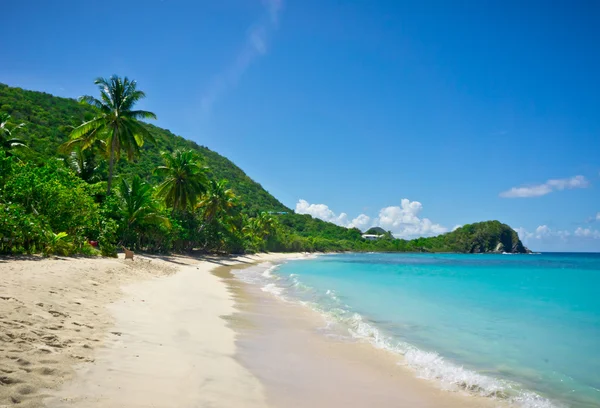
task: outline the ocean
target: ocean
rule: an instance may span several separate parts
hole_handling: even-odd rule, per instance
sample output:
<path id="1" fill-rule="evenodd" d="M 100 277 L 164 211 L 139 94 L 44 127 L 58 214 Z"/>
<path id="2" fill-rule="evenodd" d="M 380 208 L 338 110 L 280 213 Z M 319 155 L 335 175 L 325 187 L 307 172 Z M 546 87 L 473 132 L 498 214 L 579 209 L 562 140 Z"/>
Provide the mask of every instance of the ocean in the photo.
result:
<path id="1" fill-rule="evenodd" d="M 348 339 L 371 342 L 374 347 L 386 349 L 398 354 L 398 362 L 412 368 L 417 376 L 436 382 L 440 387 L 503 400 L 521 407 L 600 407 L 600 254 L 552 253 L 523 255 L 385 254 L 325 254 L 308 260 L 291 261 L 266 269 L 235 270 L 236 275 L 246 282 L 261 285 L 262 289 L 287 301 L 300 302 L 322 314 L 328 323 L 323 332 L 347 333 Z"/>

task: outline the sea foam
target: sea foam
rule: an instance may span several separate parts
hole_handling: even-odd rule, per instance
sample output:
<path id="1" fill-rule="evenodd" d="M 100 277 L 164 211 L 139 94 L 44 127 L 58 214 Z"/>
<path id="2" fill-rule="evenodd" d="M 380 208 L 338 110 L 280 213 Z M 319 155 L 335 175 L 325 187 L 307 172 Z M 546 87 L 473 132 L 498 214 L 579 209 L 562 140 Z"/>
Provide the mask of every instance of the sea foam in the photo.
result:
<path id="1" fill-rule="evenodd" d="M 351 307 L 343 303 L 332 288 L 320 293 L 301 282 L 297 274 L 280 276 L 275 273 L 281 265 L 268 263 L 255 267 L 235 271 L 236 276 L 245 282 L 260 286 L 263 291 L 271 294 L 284 301 L 295 301 L 318 312 L 323 315 L 328 325 L 323 329 L 327 332 L 332 327 L 341 325 L 346 328 L 351 338 L 362 341 L 367 341 L 375 347 L 400 355 L 402 360 L 397 364 L 411 368 L 417 377 L 433 381 L 443 389 L 450 391 L 463 391 L 477 396 L 501 399 L 522 408 L 563 408 L 557 404 L 530 391 L 521 389 L 518 384 L 480 374 L 449 361 L 436 352 L 422 350 L 411 344 L 397 340 L 383 333 L 374 323 L 370 322 L 361 315 L 351 311 Z M 329 337 L 334 333 L 325 333 Z"/>

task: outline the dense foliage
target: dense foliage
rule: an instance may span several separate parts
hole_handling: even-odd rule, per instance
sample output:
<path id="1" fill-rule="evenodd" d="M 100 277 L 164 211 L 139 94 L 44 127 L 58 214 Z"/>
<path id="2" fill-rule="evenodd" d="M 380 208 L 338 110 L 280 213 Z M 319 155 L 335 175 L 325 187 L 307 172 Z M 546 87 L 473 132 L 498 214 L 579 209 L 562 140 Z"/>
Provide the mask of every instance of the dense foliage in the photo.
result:
<path id="1" fill-rule="evenodd" d="M 133 102 L 143 96 L 132 81 L 112 77 L 108 80 L 99 80 L 101 100 L 86 96 L 82 104 L 70 99 L 0 85 L 0 108 L 2 135 L 0 146 L 0 253 L 89 254 L 97 253 L 96 246 L 103 255 L 114 256 L 120 247 L 152 252 L 197 251 L 234 253 L 265 251 L 320 251 L 521 252 L 525 251 L 515 232 L 507 226 L 496 221 L 467 225 L 450 233 L 434 237 L 411 240 L 394 239 L 390 233 L 378 228 L 368 231 L 381 237 L 374 241 L 363 240 L 361 230 L 341 227 L 312 217 L 293 213 L 227 159 L 206 148 L 136 119 L 154 117 L 151 113 L 137 110 L 122 98 L 128 91 Z M 113 191 L 107 188 L 114 173 Z M 120 122 L 122 109 L 126 110 L 124 122 Z M 121 149 L 129 156 L 120 159 Z"/>
<path id="2" fill-rule="evenodd" d="M 74 100 L 55 96 L 41 92 L 25 90 L 0 83 L 0 111 L 11 115 L 12 121 L 16 124 L 24 124 L 15 136 L 24 141 L 31 149 L 21 149 L 22 157 L 40 164 L 49 159 L 57 157 L 57 152 L 60 145 L 68 141 L 72 131 L 86 121 L 93 120 L 95 112 L 92 106 L 81 104 Z M 115 165 L 115 173 L 127 177 L 138 175 L 143 179 L 155 183 L 162 181 L 154 172 L 157 167 L 165 164 L 161 152 L 171 153 L 177 150 L 192 150 L 201 157 L 208 169 L 208 177 L 217 180 L 226 179 L 232 189 L 243 203 L 245 212 L 255 215 L 263 211 L 290 211 L 233 163 L 217 153 L 194 142 L 175 135 L 169 131 L 149 124 L 144 124 L 154 139 L 155 143 L 144 143 L 136 160 L 130 162 L 122 157 Z M 97 175 L 105 181 L 108 175 L 108 159 L 98 160 Z M 67 158 L 68 154 L 62 154 L 58 157 Z"/>

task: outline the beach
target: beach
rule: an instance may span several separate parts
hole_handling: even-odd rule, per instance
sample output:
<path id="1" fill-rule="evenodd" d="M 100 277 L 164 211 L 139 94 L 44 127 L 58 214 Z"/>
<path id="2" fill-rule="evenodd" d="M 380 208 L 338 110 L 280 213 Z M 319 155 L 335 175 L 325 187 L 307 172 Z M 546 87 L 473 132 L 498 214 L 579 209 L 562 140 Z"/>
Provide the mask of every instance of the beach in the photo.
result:
<path id="1" fill-rule="evenodd" d="M 245 282 L 238 272 L 264 275 L 271 275 L 272 263 L 266 263 L 248 268 L 235 267 L 227 269 L 221 268 L 216 273 L 226 281 L 235 295 L 237 310 L 232 325 L 240 335 L 237 342 L 238 359 L 256 375 L 265 387 L 268 405 L 272 407 L 342 407 L 355 408 L 372 406 L 425 408 L 429 407 L 464 408 L 509 407 L 504 402 L 487 398 L 475 397 L 464 392 L 449 392 L 442 389 L 433 382 L 418 378 L 413 370 L 398 364 L 398 356 L 373 346 L 370 342 L 349 340 L 345 328 L 333 328 L 323 315 L 300 303 L 281 299 L 278 291 Z"/>
<path id="2" fill-rule="evenodd" d="M 431 381 L 421 379 L 408 367 L 398 363 L 398 356 L 373 346 L 369 341 L 348 341 L 343 332 L 327 329 L 322 315 L 298 303 L 283 300 L 272 291 L 243 281 L 237 273 L 251 270 L 261 276 L 268 275 L 270 267 L 288 259 L 309 259 L 312 255 L 271 253 L 238 257 L 135 256 L 135 261 L 105 258 L 51 258 L 5 259 L 0 262 L 0 371 L 0 406 L 43 407 L 314 407 L 327 406 L 356 408 L 374 405 L 382 407 L 503 407 L 509 405 L 496 399 L 477 397 L 461 391 L 447 392 Z"/>
<path id="3" fill-rule="evenodd" d="M 235 360 L 235 334 L 223 317 L 234 313 L 234 303 L 225 284 L 209 272 L 218 266 L 240 263 L 248 264 L 294 256 L 290 254 L 264 254 L 234 258 L 208 258 L 136 256 L 134 261 L 108 258 L 49 258 L 35 257 L 0 260 L 0 406 L 39 407 L 104 407 L 265 406 L 264 391 L 259 381 Z"/>

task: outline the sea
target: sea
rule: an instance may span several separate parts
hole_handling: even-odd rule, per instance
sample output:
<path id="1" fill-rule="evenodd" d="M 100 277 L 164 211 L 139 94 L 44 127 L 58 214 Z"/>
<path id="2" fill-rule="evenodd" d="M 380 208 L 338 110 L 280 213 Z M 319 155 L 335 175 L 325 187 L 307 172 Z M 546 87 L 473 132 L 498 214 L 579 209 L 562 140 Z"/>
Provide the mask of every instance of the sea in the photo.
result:
<path id="1" fill-rule="evenodd" d="M 296 260 L 260 269 L 235 270 L 237 276 L 288 302 L 298 302 L 321 313 L 332 332 L 343 333 L 354 341 L 364 341 L 397 354 L 398 364 L 408 366 L 416 376 L 432 381 L 444 389 L 499 399 L 515 406 L 529 408 L 600 407 L 600 254 L 568 253 L 514 254 L 405 254 L 362 253 L 323 255 L 308 259 Z"/>

